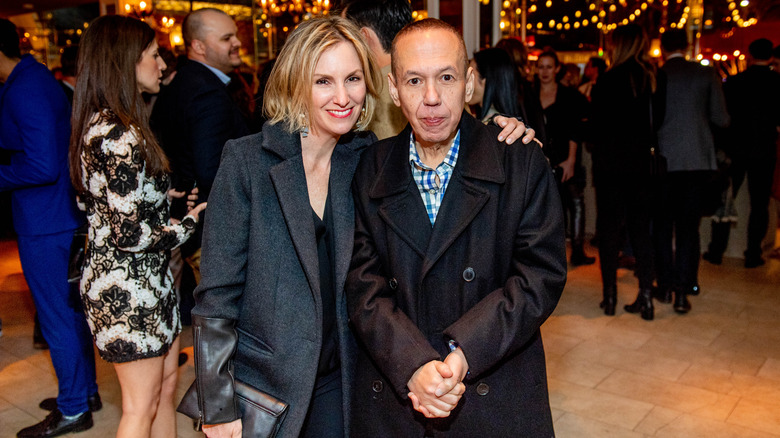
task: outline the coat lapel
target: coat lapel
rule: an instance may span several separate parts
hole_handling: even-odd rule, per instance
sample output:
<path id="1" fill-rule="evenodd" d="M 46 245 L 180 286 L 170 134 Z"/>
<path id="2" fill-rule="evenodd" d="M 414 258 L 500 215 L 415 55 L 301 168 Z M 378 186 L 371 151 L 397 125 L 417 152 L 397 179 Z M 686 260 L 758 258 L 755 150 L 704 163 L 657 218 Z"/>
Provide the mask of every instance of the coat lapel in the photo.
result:
<path id="1" fill-rule="evenodd" d="M 503 184 L 505 180 L 505 173 L 495 145 L 497 133 L 487 129 L 472 117 L 464 112 L 460 122 L 461 138 L 459 157 L 451 179 L 449 183 L 426 249 L 424 262 L 421 275 L 424 276 L 471 223 L 491 197 L 485 182 Z M 498 147 L 524 147 L 502 145 Z"/>
<path id="2" fill-rule="evenodd" d="M 489 199 L 489 194 L 487 190 L 465 180 L 461 176 L 453 176 L 448 185 L 447 190 L 437 217 L 426 252 L 421 275 L 425 276 L 426 274 L 462 232 L 466 229 Z"/>
<path id="3" fill-rule="evenodd" d="M 302 160 L 300 141 L 298 134 L 290 134 L 285 132 L 278 126 L 266 124 L 263 129 L 263 147 L 279 155 L 282 161 L 271 168 L 269 174 L 276 193 L 283 216 L 294 247 L 309 283 L 315 302 L 319 303 L 321 298 L 318 259 L 316 246 L 314 226 L 305 177 L 305 173 Z"/>
<path id="4" fill-rule="evenodd" d="M 409 142 L 411 129 L 408 125 L 405 130 L 394 138 L 374 183 L 369 192 L 369 196 L 374 199 L 387 198 L 379 208 L 379 215 L 395 233 L 423 258 L 431 233 L 431 229 L 426 210 L 417 187 L 412 177 L 409 161 Z"/>
<path id="5" fill-rule="evenodd" d="M 329 193 L 333 218 L 333 227 L 335 246 L 335 267 L 336 285 L 344 285 L 352 254 L 354 237 L 354 205 L 351 192 L 351 181 L 360 158 L 360 151 L 342 144 L 338 144 L 335 149 L 331 160 L 330 189 Z M 337 296 L 343 292 L 343 288 L 337 288 L 336 292 Z"/>

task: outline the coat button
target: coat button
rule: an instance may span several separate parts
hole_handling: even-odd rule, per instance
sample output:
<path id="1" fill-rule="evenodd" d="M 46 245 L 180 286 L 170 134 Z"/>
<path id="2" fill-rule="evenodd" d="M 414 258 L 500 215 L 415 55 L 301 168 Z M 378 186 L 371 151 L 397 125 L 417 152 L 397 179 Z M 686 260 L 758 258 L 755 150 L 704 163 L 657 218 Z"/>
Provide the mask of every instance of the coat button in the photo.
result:
<path id="1" fill-rule="evenodd" d="M 475 276 L 475 271 L 470 267 L 469 267 L 464 270 L 463 274 L 463 278 L 466 282 L 470 282 L 474 280 Z"/>
<path id="2" fill-rule="evenodd" d="M 384 386 L 382 381 L 380 380 L 374 380 L 372 383 L 372 390 L 376 393 L 378 393 L 382 391 Z"/>
<path id="3" fill-rule="evenodd" d="M 391 278 L 388 282 L 391 289 L 396 290 L 398 286 L 398 282 L 395 278 Z"/>
<path id="4" fill-rule="evenodd" d="M 476 390 L 477 394 L 481 396 L 485 396 L 489 393 L 490 389 L 489 385 L 485 383 L 479 383 L 476 388 Z"/>

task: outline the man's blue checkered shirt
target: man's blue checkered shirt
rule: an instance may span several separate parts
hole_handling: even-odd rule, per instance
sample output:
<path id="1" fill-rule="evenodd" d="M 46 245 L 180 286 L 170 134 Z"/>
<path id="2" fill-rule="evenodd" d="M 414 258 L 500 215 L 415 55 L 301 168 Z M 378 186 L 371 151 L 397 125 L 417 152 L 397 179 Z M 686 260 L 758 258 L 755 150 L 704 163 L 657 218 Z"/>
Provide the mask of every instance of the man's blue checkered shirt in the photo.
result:
<path id="1" fill-rule="evenodd" d="M 410 137 L 409 159 L 413 177 L 418 187 L 432 226 L 434 225 L 445 192 L 458 158 L 460 139 L 460 132 L 458 131 L 448 152 L 443 161 L 434 170 L 422 163 L 416 148 L 413 133 Z"/>

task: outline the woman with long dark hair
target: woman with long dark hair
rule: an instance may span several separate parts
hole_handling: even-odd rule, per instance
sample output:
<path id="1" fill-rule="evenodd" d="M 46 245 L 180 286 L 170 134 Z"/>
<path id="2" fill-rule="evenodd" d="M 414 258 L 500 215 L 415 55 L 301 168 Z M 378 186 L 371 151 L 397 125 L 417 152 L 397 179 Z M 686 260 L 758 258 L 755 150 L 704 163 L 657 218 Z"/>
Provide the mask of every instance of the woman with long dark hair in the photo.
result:
<path id="1" fill-rule="evenodd" d="M 122 392 L 122 412 L 117 437 L 176 437 L 175 412 L 173 402 L 177 379 L 178 336 L 181 330 L 177 301 L 168 264 L 171 250 L 189 237 L 205 204 L 200 204 L 178 224 L 170 224 L 168 206 L 168 160 L 149 129 L 147 108 L 141 93 L 157 93 L 165 64 L 159 56 L 155 33 L 146 23 L 129 17 L 110 15 L 93 20 L 81 39 L 77 85 L 75 91 L 70 155 L 71 179 L 86 209 L 89 226 L 89 240 L 80 290 L 90 327 L 101 358 L 114 364 Z"/>
<path id="2" fill-rule="evenodd" d="M 640 313 L 643 319 L 652 320 L 654 316 L 652 297 L 652 285 L 654 277 L 652 244 L 650 237 L 650 221 L 652 189 L 651 166 L 651 148 L 655 143 L 655 132 L 662 122 L 665 105 L 665 79 L 649 61 L 647 36 L 639 25 L 629 24 L 617 28 L 612 35 L 611 67 L 598 80 L 592 91 L 592 121 L 594 130 L 593 169 L 597 200 L 597 228 L 603 288 L 603 298 L 601 305 L 606 315 L 614 315 L 617 299 L 617 274 L 621 227 L 624 222 L 636 260 L 635 273 L 639 280 L 639 292 L 634 304 L 624 306 L 627 312 Z"/>
<path id="3" fill-rule="evenodd" d="M 518 100 L 517 73 L 516 68 L 509 54 L 500 48 L 488 48 L 475 53 L 470 65 L 477 74 L 475 78 L 474 92 L 468 104 L 475 108 L 475 116 L 484 122 L 488 122 L 492 117 L 498 114 L 513 116 L 521 116 L 522 114 Z"/>

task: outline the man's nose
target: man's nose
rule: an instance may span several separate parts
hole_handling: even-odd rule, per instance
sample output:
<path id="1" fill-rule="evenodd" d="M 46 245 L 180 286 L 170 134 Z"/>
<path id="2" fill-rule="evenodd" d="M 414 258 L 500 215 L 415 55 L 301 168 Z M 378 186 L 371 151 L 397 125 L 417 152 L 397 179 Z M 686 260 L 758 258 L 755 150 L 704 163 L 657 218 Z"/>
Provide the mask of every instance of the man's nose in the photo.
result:
<path id="1" fill-rule="evenodd" d="M 426 105 L 433 106 L 440 104 L 441 99 L 440 98 L 440 94 L 437 88 L 435 83 L 431 82 L 432 83 L 427 84 L 425 89 L 424 102 Z"/>

